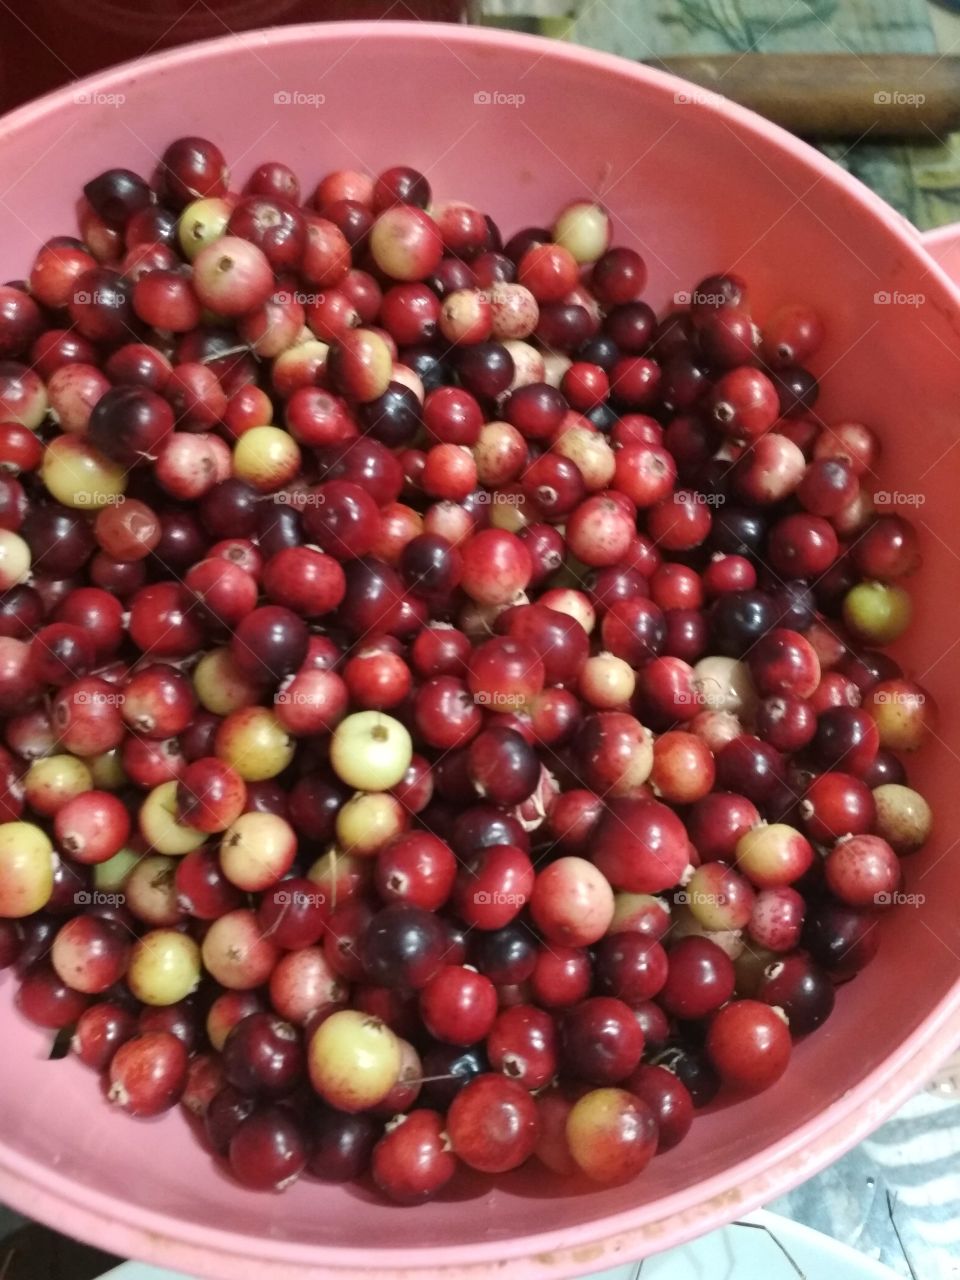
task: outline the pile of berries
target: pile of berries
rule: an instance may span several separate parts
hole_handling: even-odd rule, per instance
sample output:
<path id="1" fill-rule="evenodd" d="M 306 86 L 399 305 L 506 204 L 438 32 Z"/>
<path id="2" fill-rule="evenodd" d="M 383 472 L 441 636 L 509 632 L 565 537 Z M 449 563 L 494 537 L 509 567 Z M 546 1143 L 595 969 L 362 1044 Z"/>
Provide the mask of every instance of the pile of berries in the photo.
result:
<path id="1" fill-rule="evenodd" d="M 333 1182 L 369 1176 L 389 1199 L 412 1205 L 438 1194 L 462 1165 L 497 1175 L 536 1157 L 552 1171 L 612 1183 L 632 1176 L 687 1134 L 696 1107 L 771 1087 L 787 1069 L 792 1045 L 831 1015 L 835 989 L 873 958 L 879 915 L 900 896 L 901 862 L 928 839 L 932 816 L 896 753 L 917 748 L 934 721 L 932 700 L 884 650 L 909 624 L 905 579 L 920 563 L 915 528 L 870 499 L 881 449 L 871 427 L 817 417 L 818 380 L 807 366 L 825 336 L 820 315 L 791 303 L 756 324 L 742 279 L 728 272 L 699 282 L 686 304 L 659 318 L 643 298 L 647 269 L 633 248 L 612 247 L 609 213 L 588 199 L 508 238 L 471 204 L 433 201 L 427 178 L 410 168 L 327 174 L 307 196 L 284 163 L 261 164 L 238 195 L 214 143 L 183 137 L 169 146 L 153 181 L 113 168 L 86 184 L 79 231 L 44 243 L 25 280 L 0 286 L 0 966 L 16 969 L 20 1014 L 65 1036 L 78 1059 L 107 1076 L 109 1101 L 138 1117 L 183 1105 L 212 1152 L 245 1187 L 281 1189 L 302 1174 Z"/>

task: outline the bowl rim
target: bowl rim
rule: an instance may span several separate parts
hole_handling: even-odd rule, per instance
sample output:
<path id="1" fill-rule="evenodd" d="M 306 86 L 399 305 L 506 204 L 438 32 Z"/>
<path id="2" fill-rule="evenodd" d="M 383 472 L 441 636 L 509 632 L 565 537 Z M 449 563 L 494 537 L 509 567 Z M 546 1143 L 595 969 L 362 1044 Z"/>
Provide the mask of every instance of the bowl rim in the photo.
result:
<path id="1" fill-rule="evenodd" d="M 650 1203 L 568 1227 L 487 1242 L 383 1249 L 360 1246 L 313 1244 L 251 1236 L 145 1209 L 69 1178 L 0 1143 L 0 1197 L 12 1207 L 88 1241 L 102 1244 L 107 1234 L 111 1250 L 169 1267 L 238 1280 L 278 1280 L 315 1275 L 320 1267 L 345 1280 L 369 1279 L 372 1265 L 385 1280 L 423 1280 L 429 1277 L 499 1278 L 560 1277 L 608 1267 L 677 1245 L 730 1221 L 810 1177 L 860 1141 L 924 1084 L 960 1040 L 960 979 L 889 1056 L 849 1091 L 788 1135 L 728 1169 Z M 434 22 L 384 20 L 306 23 L 247 31 L 181 46 L 117 65 L 70 83 L 16 109 L 0 118 L 0 144 L 13 134 L 76 104 L 79 92 L 108 93 L 161 73 L 172 65 L 187 66 L 229 56 L 238 46 L 252 41 L 262 48 L 370 38 L 507 49 L 559 66 L 584 67 L 673 94 L 689 91 L 689 82 L 636 61 L 557 40 L 504 30 Z M 960 307 L 960 290 L 925 250 L 915 227 L 833 161 L 776 125 L 714 93 L 703 107 L 708 118 L 720 118 L 739 134 L 787 155 L 883 227 L 948 308 Z"/>

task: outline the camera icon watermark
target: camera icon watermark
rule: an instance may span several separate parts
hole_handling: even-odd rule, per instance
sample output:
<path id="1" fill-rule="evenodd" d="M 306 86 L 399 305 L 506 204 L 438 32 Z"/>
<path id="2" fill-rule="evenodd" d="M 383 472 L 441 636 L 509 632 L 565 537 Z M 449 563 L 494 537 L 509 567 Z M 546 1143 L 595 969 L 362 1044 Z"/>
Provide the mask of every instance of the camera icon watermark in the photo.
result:
<path id="1" fill-rule="evenodd" d="M 522 695 L 498 691 L 491 692 L 479 691 L 474 696 L 474 702 L 480 706 L 513 708 L 522 707 L 525 701 Z"/>
<path id="2" fill-rule="evenodd" d="M 508 106 L 518 108 L 526 102 L 526 95 L 519 93 L 508 93 L 497 90 L 481 90 L 474 93 L 473 98 L 474 105 L 489 106 Z"/>
<path id="3" fill-rule="evenodd" d="M 307 892 L 299 890 L 287 890 L 282 889 L 275 891 L 273 897 L 274 903 L 279 906 L 308 907 L 318 907 L 326 904 L 326 895 L 320 892 Z"/>
<path id="4" fill-rule="evenodd" d="M 705 493 L 694 490 L 681 490 L 675 492 L 673 496 L 674 502 L 684 505 L 701 505 L 718 507 L 726 503 L 726 496 L 719 493 Z"/>
<path id="5" fill-rule="evenodd" d="M 880 290 L 874 293 L 873 300 L 875 305 L 892 306 L 904 306 L 916 308 L 924 305 L 926 301 L 925 294 L 918 292 L 906 292 L 898 290 Z"/>
<path id="6" fill-rule="evenodd" d="M 474 903 L 478 905 L 500 905 L 522 907 L 527 903 L 527 896 L 520 893 L 507 893 L 500 891 L 493 891 L 479 890 L 474 893 L 473 898 Z"/>
<path id="7" fill-rule="evenodd" d="M 872 701 L 878 705 L 909 706 L 923 705 L 926 700 L 926 695 L 919 690 L 908 692 L 880 688 L 872 696 Z"/>
<path id="8" fill-rule="evenodd" d="M 125 894 L 118 892 L 106 892 L 95 890 L 81 890 L 74 894 L 73 899 L 75 905 L 83 907 L 90 906 L 104 906 L 115 907 L 122 906 L 126 900 Z"/>
<path id="9" fill-rule="evenodd" d="M 109 93 L 87 90 L 77 90 L 73 96 L 73 102 L 78 105 L 105 106 L 116 108 L 121 107 L 126 101 L 126 95 L 122 93 Z"/>
<path id="10" fill-rule="evenodd" d="M 315 108 L 325 105 L 326 97 L 323 93 L 311 92 L 305 92 L 297 90 L 277 90 L 273 96 L 274 104 L 280 106 L 306 106 Z"/>
<path id="11" fill-rule="evenodd" d="M 122 506 L 126 500 L 124 494 L 108 493 L 82 490 L 73 492 L 73 500 L 77 508 L 88 506 L 99 509 L 110 506 Z"/>
<path id="12" fill-rule="evenodd" d="M 685 889 L 680 889 L 673 896 L 674 904 L 692 906 L 696 905 L 711 906 L 721 906 L 726 905 L 728 899 L 726 894 L 711 894 Z"/>
<path id="13" fill-rule="evenodd" d="M 674 692 L 673 701 L 676 706 L 704 706 L 708 705 L 708 701 L 707 697 L 701 690 L 695 689 L 687 690 L 681 689 Z"/>
<path id="14" fill-rule="evenodd" d="M 97 690 L 90 692 L 80 690 L 74 696 L 74 700 L 77 705 L 122 707 L 126 700 L 125 695 L 122 691 L 108 692 Z"/>
<path id="15" fill-rule="evenodd" d="M 913 491 L 895 491 L 880 490 L 873 495 L 874 506 L 878 508 L 886 506 L 912 506 L 919 507 L 924 505 L 927 499 L 925 494 Z"/>
<path id="16" fill-rule="evenodd" d="M 695 306 L 715 309 L 726 305 L 729 300 L 725 295 L 719 292 L 710 293 L 695 288 L 694 290 L 679 290 L 673 294 L 673 303 L 677 306 Z"/>
<path id="17" fill-rule="evenodd" d="M 512 492 L 490 491 L 482 489 L 475 494 L 475 500 L 478 505 L 490 504 L 494 505 L 515 506 L 521 505 L 525 500 L 525 495 L 521 492 Z"/>
<path id="18" fill-rule="evenodd" d="M 325 495 L 320 492 L 315 492 L 308 490 L 282 490 L 269 496 L 275 504 L 289 506 L 301 509 L 323 506 L 325 502 Z"/>
<path id="19" fill-rule="evenodd" d="M 691 86 L 685 90 L 679 91 L 674 94 L 674 102 L 678 105 L 689 105 L 715 107 L 724 102 L 723 95 L 712 91 Z"/>
<path id="20" fill-rule="evenodd" d="M 874 895 L 874 904 L 878 906 L 921 906 L 926 900 L 926 895 L 919 893 L 908 893 L 899 891 L 879 892 Z"/>
<path id="21" fill-rule="evenodd" d="M 98 305 L 105 304 L 112 306 L 116 304 L 123 305 L 126 301 L 126 295 L 120 291 L 111 291 L 108 295 L 99 290 L 79 290 L 74 293 L 73 298 L 74 303 L 78 305 Z"/>
<path id="22" fill-rule="evenodd" d="M 926 102 L 926 95 L 922 93 L 893 90 L 877 90 L 872 97 L 875 105 L 890 105 L 920 107 Z"/>

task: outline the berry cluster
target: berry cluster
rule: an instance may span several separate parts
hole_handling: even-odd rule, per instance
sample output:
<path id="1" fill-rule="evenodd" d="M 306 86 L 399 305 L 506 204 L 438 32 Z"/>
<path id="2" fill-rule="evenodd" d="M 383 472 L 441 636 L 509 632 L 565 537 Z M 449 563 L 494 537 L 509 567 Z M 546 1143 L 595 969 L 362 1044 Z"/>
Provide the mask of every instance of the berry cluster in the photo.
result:
<path id="1" fill-rule="evenodd" d="M 823 339 L 822 318 L 803 305 L 784 306 L 757 327 L 742 280 L 729 272 L 699 282 L 687 305 L 659 318 L 645 301 L 646 267 L 634 249 L 612 246 L 607 211 L 584 199 L 504 242 L 494 221 L 467 203 L 433 203 L 427 178 L 411 168 L 327 174 L 306 199 L 287 165 L 262 164 L 237 195 L 215 144 L 185 137 L 169 146 L 152 185 L 128 170 L 108 169 L 85 186 L 79 234 L 44 243 L 26 280 L 0 286 L 0 964 L 17 968 L 19 1011 L 41 1027 L 72 1030 L 72 1052 L 107 1078 L 110 1102 L 146 1117 L 183 1103 L 215 1153 L 245 1187 L 280 1189 L 303 1173 L 337 1182 L 368 1175 L 391 1200 L 412 1205 L 439 1193 L 462 1164 L 497 1175 L 535 1156 L 554 1172 L 619 1182 L 680 1141 L 719 1088 L 744 1095 L 772 1086 L 787 1068 L 792 1044 L 830 1016 L 836 988 L 875 954 L 877 915 L 899 896 L 902 858 L 924 845 L 932 818 L 895 752 L 917 748 L 933 721 L 933 701 L 882 649 L 907 627 L 911 602 L 901 582 L 920 562 L 915 529 L 870 500 L 880 444 L 870 427 L 816 417 L 818 382 L 807 366 Z"/>

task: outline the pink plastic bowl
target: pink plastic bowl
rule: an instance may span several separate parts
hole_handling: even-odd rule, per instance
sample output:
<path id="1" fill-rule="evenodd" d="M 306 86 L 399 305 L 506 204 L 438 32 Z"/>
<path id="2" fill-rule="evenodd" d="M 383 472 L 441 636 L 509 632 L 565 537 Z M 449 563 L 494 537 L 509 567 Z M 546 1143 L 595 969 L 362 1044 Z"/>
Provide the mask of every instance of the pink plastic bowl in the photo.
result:
<path id="1" fill-rule="evenodd" d="M 386 1207 L 364 1192 L 303 1181 L 282 1197 L 245 1193 L 219 1174 L 178 1115 L 140 1124 L 106 1108 L 91 1074 L 71 1061 L 47 1062 L 48 1037 L 27 1026 L 11 1009 L 11 978 L 3 978 L 3 1088 L 0 1094 L 0 1199 L 77 1237 L 189 1273 L 243 1280 L 290 1280 L 319 1275 L 557 1277 L 596 1270 L 676 1244 L 733 1218 L 805 1179 L 862 1138 L 923 1082 L 960 1038 L 960 870 L 953 832 L 960 753 L 956 660 L 960 620 L 957 533 L 960 318 L 957 292 L 910 227 L 856 182 L 810 149 L 743 110 L 630 62 L 554 43 L 492 31 L 385 23 L 284 28 L 180 49 L 79 83 L 8 116 L 0 133 L 4 210 L 3 275 L 20 275 L 45 236 L 72 228 L 75 198 L 84 179 L 110 164 L 149 172 L 167 141 L 190 131 L 218 140 L 240 179 L 268 157 L 289 160 L 307 183 L 334 166 L 379 169 L 402 160 L 427 171 L 437 196 L 473 200 L 510 229 L 542 221 L 573 196 L 596 194 L 616 216 L 616 240 L 638 246 L 651 268 L 650 300 L 660 307 L 712 270 L 734 268 L 749 279 L 758 317 L 783 300 L 806 299 L 828 317 L 829 337 L 819 362 L 825 419 L 858 418 L 875 426 L 884 438 L 883 487 L 924 500 L 910 508 L 923 536 L 926 565 L 913 589 L 917 615 L 904 656 L 942 706 L 940 737 L 909 769 L 938 812 L 938 837 L 907 866 L 907 889 L 925 898 L 884 918 L 881 956 L 839 995 L 838 1008 L 823 1030 L 798 1047 L 786 1078 L 761 1097 L 701 1116 L 688 1140 L 627 1187 L 601 1189 L 569 1184 L 534 1166 L 492 1184 L 464 1178 L 448 1198 L 418 1210 Z"/>

